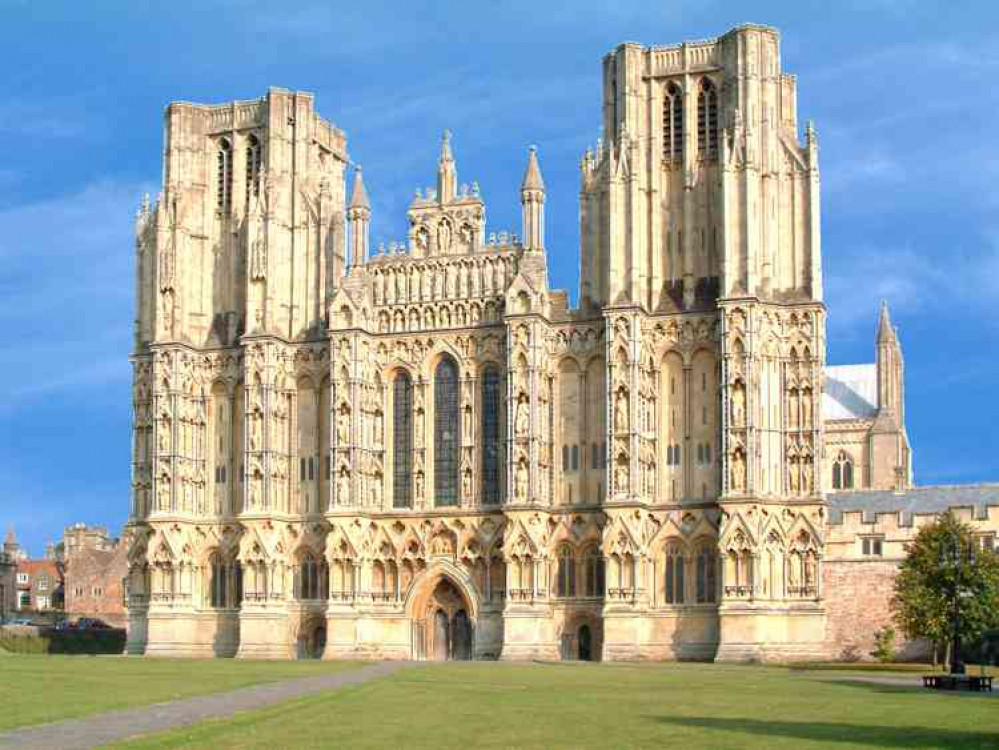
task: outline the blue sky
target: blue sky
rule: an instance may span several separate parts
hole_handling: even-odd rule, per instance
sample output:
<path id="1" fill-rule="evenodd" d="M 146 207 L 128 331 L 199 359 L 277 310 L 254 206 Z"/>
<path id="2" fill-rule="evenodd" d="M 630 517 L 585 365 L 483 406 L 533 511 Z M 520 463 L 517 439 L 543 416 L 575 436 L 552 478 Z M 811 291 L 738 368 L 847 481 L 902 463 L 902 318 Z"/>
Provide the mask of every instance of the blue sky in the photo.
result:
<path id="1" fill-rule="evenodd" d="M 172 99 L 212 102 L 261 96 L 269 84 L 314 92 L 320 113 L 347 131 L 352 158 L 363 165 L 373 208 L 372 242 L 404 236 L 404 210 L 416 186 L 432 184 L 439 133 L 451 128 L 461 181 L 481 183 L 491 230 L 519 230 L 518 186 L 528 145 L 537 144 L 548 189 L 548 242 L 553 284 L 576 292 L 578 157 L 599 136 L 600 58 L 621 41 L 663 44 L 718 35 L 740 22 L 768 23 L 781 28 L 784 69 L 798 75 L 800 120 L 815 119 L 820 139 L 823 186 L 823 232 L 830 364 L 872 361 L 877 300 L 888 298 L 905 347 L 909 427 L 919 484 L 999 480 L 994 377 L 999 330 L 992 303 L 999 295 L 999 157 L 992 134 L 999 105 L 999 5 L 898 0 L 762 3 L 659 1 L 549 2 L 226 2 L 168 3 L 0 0 L 2 96 L 0 107 L 0 308 L 0 532 L 11 525 L 34 554 L 75 520 L 120 527 L 127 515 L 129 486 L 129 351 L 134 298 L 132 219 L 142 191 L 157 192 L 161 169 L 162 109 Z"/>

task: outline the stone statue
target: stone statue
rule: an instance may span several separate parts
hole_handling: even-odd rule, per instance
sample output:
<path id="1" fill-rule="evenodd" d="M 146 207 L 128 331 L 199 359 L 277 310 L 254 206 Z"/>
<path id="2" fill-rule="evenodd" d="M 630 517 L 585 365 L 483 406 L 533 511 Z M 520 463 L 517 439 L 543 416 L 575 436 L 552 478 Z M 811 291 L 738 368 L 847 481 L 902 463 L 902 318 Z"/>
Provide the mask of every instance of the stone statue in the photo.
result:
<path id="1" fill-rule="evenodd" d="M 628 469 L 626 463 L 622 462 L 619 462 L 615 472 L 615 485 L 618 492 L 628 492 Z"/>
<path id="2" fill-rule="evenodd" d="M 515 489 L 516 487 L 515 495 L 518 500 L 526 500 L 528 489 L 528 474 L 526 462 L 522 461 L 518 465 L 516 474 Z"/>
<path id="3" fill-rule="evenodd" d="M 340 472 L 337 482 L 337 502 L 341 505 L 346 505 L 349 501 L 349 486 L 350 482 L 348 473 L 345 470 Z"/>
<path id="4" fill-rule="evenodd" d="M 788 392 L 788 425 L 791 430 L 798 428 L 798 392 L 794 389 L 790 389 Z"/>
<path id="5" fill-rule="evenodd" d="M 619 432 L 628 432 L 628 398 L 627 393 L 624 389 L 618 390 L 615 408 L 615 429 Z"/>
<path id="6" fill-rule="evenodd" d="M 732 386 L 732 418 L 734 426 L 743 426 L 745 423 L 745 415 L 746 397 L 744 384 L 739 380 Z"/>
<path id="7" fill-rule="evenodd" d="M 790 461 L 788 465 L 788 482 L 791 494 L 799 494 L 799 482 L 798 461 Z"/>
<path id="8" fill-rule="evenodd" d="M 737 451 L 732 455 L 731 470 L 731 480 L 732 490 L 740 492 L 744 490 L 746 485 L 746 474 L 745 457 L 741 451 Z"/>
<path id="9" fill-rule="evenodd" d="M 811 460 L 805 460 L 802 464 L 802 476 L 801 491 L 806 494 L 810 494 L 812 491 L 812 464 Z"/>
<path id="10" fill-rule="evenodd" d="M 812 421 L 811 410 L 812 406 L 811 399 L 811 391 L 806 389 L 803 393 L 803 396 L 801 404 L 802 424 L 802 429 L 810 429 L 812 426 Z"/>
<path id="11" fill-rule="evenodd" d="M 470 470 L 466 470 L 463 474 L 462 481 L 462 495 L 466 500 L 471 499 L 472 493 L 472 476 Z"/>
<path id="12" fill-rule="evenodd" d="M 515 422 L 515 432 L 518 437 L 525 437 L 529 434 L 530 428 L 530 421 L 529 408 L 526 396 L 522 394 L 518 401 Z"/>
<path id="13" fill-rule="evenodd" d="M 452 236 L 450 224 L 447 220 L 442 220 L 439 225 L 437 238 L 438 252 L 441 254 L 447 254 L 450 250 Z"/>
<path id="14" fill-rule="evenodd" d="M 338 446 L 346 446 L 349 441 L 349 436 L 350 416 L 349 411 L 342 409 L 338 412 L 337 423 L 337 442 Z"/>
<path id="15" fill-rule="evenodd" d="M 414 495 L 416 499 L 422 499 L 424 494 L 424 480 L 422 471 L 417 471 L 415 474 L 415 484 Z"/>

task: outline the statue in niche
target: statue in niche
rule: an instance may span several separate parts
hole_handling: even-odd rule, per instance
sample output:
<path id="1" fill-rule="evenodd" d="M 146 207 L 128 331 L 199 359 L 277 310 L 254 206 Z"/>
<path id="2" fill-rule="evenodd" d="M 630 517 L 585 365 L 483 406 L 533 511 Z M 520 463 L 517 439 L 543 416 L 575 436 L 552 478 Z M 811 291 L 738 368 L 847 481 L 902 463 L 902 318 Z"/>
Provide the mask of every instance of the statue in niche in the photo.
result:
<path id="1" fill-rule="evenodd" d="M 452 233 L 450 225 L 448 221 L 444 218 L 438 226 L 437 240 L 438 252 L 441 254 L 447 254 L 450 252 L 452 237 Z"/>
<path id="2" fill-rule="evenodd" d="M 337 445 L 342 447 L 347 445 L 349 441 L 350 413 L 346 407 L 342 407 L 339 412 L 337 418 Z"/>
<path id="3" fill-rule="evenodd" d="M 383 417 L 380 412 L 376 412 L 373 416 L 373 442 L 376 447 L 381 447 L 383 444 Z"/>
<path id="4" fill-rule="evenodd" d="M 790 460 L 788 464 L 788 482 L 791 494 L 799 494 L 799 469 L 797 460 Z"/>
<path id="5" fill-rule="evenodd" d="M 806 494 L 810 494 L 812 491 L 812 461 L 807 459 L 802 464 L 802 476 L 801 491 Z"/>
<path id="6" fill-rule="evenodd" d="M 734 426 L 743 426 L 745 423 L 745 413 L 746 401 L 745 386 L 742 381 L 737 381 L 732 387 L 732 418 Z"/>
<path id="7" fill-rule="evenodd" d="M 623 388 L 618 391 L 615 406 L 615 429 L 619 432 L 628 432 L 628 398 L 627 391 Z"/>
<path id="8" fill-rule="evenodd" d="M 801 406 L 802 424 L 802 429 L 810 429 L 812 425 L 812 414 L 811 410 L 812 406 L 811 399 L 811 391 L 808 389 L 804 389 L 802 396 Z"/>
<path id="9" fill-rule="evenodd" d="M 250 253 L 249 273 L 251 281 L 263 281 L 266 277 L 266 241 L 262 231 L 262 227 L 258 227 L 256 235 L 251 244 Z"/>
<path id="10" fill-rule="evenodd" d="M 799 568 L 801 557 L 798 553 L 792 553 L 787 560 L 788 584 L 789 591 L 796 594 L 800 586 L 800 581 Z"/>
<path id="11" fill-rule="evenodd" d="M 741 450 L 737 450 L 732 456 L 731 469 L 731 481 L 732 489 L 739 492 L 744 491 L 746 484 L 746 472 L 745 457 Z"/>
<path id="12" fill-rule="evenodd" d="M 167 453 L 169 449 L 170 437 L 170 424 L 168 419 L 164 419 L 160 421 L 159 436 L 159 451 L 162 453 Z"/>
<path id="13" fill-rule="evenodd" d="M 395 298 L 396 302 L 401 302 L 405 300 L 405 279 L 402 273 L 398 273 L 394 274 L 395 277 Z"/>
<path id="14" fill-rule="evenodd" d="M 260 414 L 256 412 L 251 414 L 250 421 L 250 449 L 254 451 L 260 450 L 261 438 L 261 421 Z"/>
<path id="15" fill-rule="evenodd" d="M 790 389 L 788 392 L 788 425 L 791 430 L 797 429 L 798 425 L 798 392 L 794 389 Z"/>
<path id="16" fill-rule="evenodd" d="M 346 469 L 342 469 L 337 480 L 337 500 L 339 504 L 344 505 L 348 504 L 349 498 L 349 487 L 350 483 L 349 474 Z"/>
<path id="17" fill-rule="evenodd" d="M 473 230 L 470 224 L 465 223 L 461 226 L 460 233 L 461 242 L 467 247 L 471 247 L 473 239 Z"/>
<path id="18" fill-rule="evenodd" d="M 466 406 L 463 412 L 463 433 L 467 441 L 468 440 L 472 440 L 474 436 L 472 430 L 472 411 L 470 406 Z"/>
<path id="19" fill-rule="evenodd" d="M 528 472 L 526 462 L 521 460 L 518 465 L 515 481 L 515 495 L 518 500 L 525 500 L 528 492 Z"/>
<path id="20" fill-rule="evenodd" d="M 169 510 L 169 495 L 170 491 L 169 484 L 165 481 L 162 478 L 158 484 L 158 506 L 161 511 Z"/>
<path id="21" fill-rule="evenodd" d="M 623 493 L 628 491 L 628 472 L 627 463 L 624 461 L 619 461 L 615 471 L 615 485 L 618 492 Z"/>
<path id="22" fill-rule="evenodd" d="M 417 471 L 414 476 L 414 497 L 417 499 L 422 499 L 424 494 L 424 477 L 422 471 Z"/>
<path id="23" fill-rule="evenodd" d="M 804 583 L 806 587 L 812 587 L 815 585 L 816 577 L 816 561 L 814 555 L 806 552 L 803 557 L 804 569 Z"/>
<path id="24" fill-rule="evenodd" d="M 515 432 L 518 437 L 525 437 L 529 434 L 530 428 L 530 420 L 529 407 L 526 395 L 522 393 L 518 400 L 515 422 Z"/>
<path id="25" fill-rule="evenodd" d="M 465 500 L 470 500 L 472 495 L 472 476 L 470 470 L 466 469 L 463 473 L 462 480 L 462 495 Z"/>

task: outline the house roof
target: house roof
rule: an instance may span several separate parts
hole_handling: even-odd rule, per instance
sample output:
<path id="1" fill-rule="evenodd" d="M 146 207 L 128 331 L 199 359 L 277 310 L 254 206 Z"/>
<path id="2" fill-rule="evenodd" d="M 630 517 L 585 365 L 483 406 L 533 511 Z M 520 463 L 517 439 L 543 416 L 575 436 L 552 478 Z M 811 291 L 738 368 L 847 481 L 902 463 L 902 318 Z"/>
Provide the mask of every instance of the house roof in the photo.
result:
<path id="1" fill-rule="evenodd" d="M 873 364 L 863 364 L 830 366 L 825 368 L 825 383 L 822 398 L 822 420 L 873 419 L 877 412 L 877 366 Z"/>
<path id="2" fill-rule="evenodd" d="M 827 497 L 829 504 L 831 523 L 840 523 L 844 512 L 862 512 L 866 522 L 873 522 L 878 513 L 901 512 L 904 523 L 911 523 L 912 514 L 941 514 L 949 509 L 972 508 L 975 519 L 985 519 L 988 506 L 999 507 L 999 484 L 977 484 L 970 485 L 934 486 L 916 487 L 901 491 L 885 490 L 864 490 L 829 493 Z"/>

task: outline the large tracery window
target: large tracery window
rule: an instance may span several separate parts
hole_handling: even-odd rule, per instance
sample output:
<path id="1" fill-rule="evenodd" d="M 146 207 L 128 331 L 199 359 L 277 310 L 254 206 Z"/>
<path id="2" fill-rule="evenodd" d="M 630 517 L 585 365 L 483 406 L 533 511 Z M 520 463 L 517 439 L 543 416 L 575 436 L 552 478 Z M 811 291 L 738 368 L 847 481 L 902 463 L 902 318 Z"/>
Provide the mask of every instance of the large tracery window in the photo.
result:
<path id="1" fill-rule="evenodd" d="M 435 422 L 434 441 L 435 458 L 434 463 L 435 505 L 440 506 L 453 506 L 458 505 L 460 432 L 458 368 L 453 360 L 446 357 L 440 361 L 436 369 L 434 387 Z"/>
<path id="2" fill-rule="evenodd" d="M 714 159 L 718 157 L 718 100 L 717 91 L 713 83 L 707 78 L 703 78 L 700 83 L 698 97 L 698 146 L 701 158 Z"/>
<path id="3" fill-rule="evenodd" d="M 217 210 L 225 212 L 231 207 L 232 187 L 232 147 L 228 139 L 222 138 L 219 142 L 217 154 Z"/>
<path id="4" fill-rule="evenodd" d="M 501 490 L 501 474 L 500 470 L 501 450 L 500 422 L 501 416 L 501 381 L 499 372 L 494 369 L 489 369 L 484 372 L 482 380 L 482 431 L 481 435 L 482 453 L 482 495 L 484 504 L 494 504 L 499 502 Z"/>
<path id="5" fill-rule="evenodd" d="M 682 160 L 683 126 L 683 105 L 682 92 L 676 84 L 671 82 L 667 87 L 664 95 L 663 110 L 663 160 L 667 162 L 678 163 Z"/>
<path id="6" fill-rule="evenodd" d="M 407 372 L 398 372 L 393 383 L 393 506 L 397 508 L 407 508 L 412 506 L 412 462 L 413 440 L 412 395 L 412 381 Z"/>

